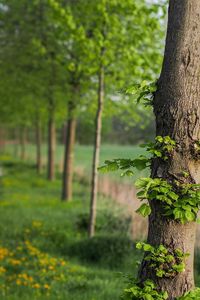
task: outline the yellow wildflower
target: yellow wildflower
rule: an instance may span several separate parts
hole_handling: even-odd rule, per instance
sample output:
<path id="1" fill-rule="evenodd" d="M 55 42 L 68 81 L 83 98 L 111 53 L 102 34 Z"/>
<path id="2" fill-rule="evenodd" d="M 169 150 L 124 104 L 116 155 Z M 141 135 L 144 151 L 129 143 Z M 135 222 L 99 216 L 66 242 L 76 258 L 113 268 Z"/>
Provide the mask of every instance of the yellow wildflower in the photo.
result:
<path id="1" fill-rule="evenodd" d="M 17 259 L 10 259 L 10 263 L 15 266 L 22 264 L 21 263 L 21 261 Z"/>
<path id="2" fill-rule="evenodd" d="M 9 256 L 9 250 L 6 248 L 0 248 L 0 260 L 2 260 L 6 257 Z"/>
<path id="3" fill-rule="evenodd" d="M 33 227 L 38 228 L 42 226 L 42 222 L 38 221 L 33 221 L 32 224 Z"/>
<path id="4" fill-rule="evenodd" d="M 17 279 L 16 282 L 17 285 L 21 285 L 22 283 L 23 282 L 19 279 Z"/>
<path id="5" fill-rule="evenodd" d="M 18 275 L 19 278 L 24 280 L 27 281 L 33 282 L 33 277 L 30 276 L 25 273 L 22 273 Z"/>
<path id="6" fill-rule="evenodd" d="M 19 251 L 22 251 L 24 249 L 20 246 L 19 245 L 16 249 Z"/>
<path id="7" fill-rule="evenodd" d="M 33 285 L 33 288 L 39 289 L 40 288 L 40 284 L 36 283 Z"/>
<path id="8" fill-rule="evenodd" d="M 0 274 L 3 273 L 7 272 L 5 271 L 7 270 L 3 267 L 0 267 Z"/>
<path id="9" fill-rule="evenodd" d="M 50 289 L 50 286 L 47 284 L 45 284 L 44 287 L 46 289 Z"/>

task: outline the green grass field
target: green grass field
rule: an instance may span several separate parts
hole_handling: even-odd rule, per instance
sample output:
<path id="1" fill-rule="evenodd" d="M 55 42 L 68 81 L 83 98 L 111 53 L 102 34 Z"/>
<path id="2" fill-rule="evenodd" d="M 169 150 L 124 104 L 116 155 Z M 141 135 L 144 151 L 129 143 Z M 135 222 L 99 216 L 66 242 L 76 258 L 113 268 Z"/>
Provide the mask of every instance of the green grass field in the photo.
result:
<path id="1" fill-rule="evenodd" d="M 100 165 L 104 165 L 103 164 L 105 160 L 110 160 L 116 158 L 131 158 L 133 159 L 141 155 L 145 154 L 145 150 L 139 146 L 135 145 L 136 146 L 126 145 L 102 145 L 101 149 L 100 158 Z M 81 169 L 85 176 L 85 177 L 89 178 L 91 174 L 92 163 L 93 151 L 93 145 L 80 145 L 76 144 L 75 148 L 74 161 L 75 168 Z M 55 157 L 56 168 L 59 173 L 63 170 L 63 166 L 64 146 L 59 144 L 58 144 L 56 148 L 56 152 Z M 31 144 L 27 144 L 26 149 L 26 155 L 28 160 L 34 163 L 36 158 L 36 147 Z M 43 164 L 45 167 L 47 160 L 47 146 L 43 143 L 42 150 L 42 158 Z M 15 146 L 11 145 L 7 145 L 5 149 L 8 154 L 16 156 L 16 150 Z M 122 180 L 126 181 L 126 178 L 120 178 L 120 172 L 109 173 L 110 178 L 116 180 L 114 181 Z M 141 172 L 136 172 L 135 176 L 134 176 L 132 181 L 136 179 L 141 176 L 147 176 L 149 172 L 145 170 Z M 18 157 L 20 151 L 18 146 Z M 127 180 L 131 183 L 130 179 Z M 44 172 L 46 171 L 44 166 Z"/>
<path id="2" fill-rule="evenodd" d="M 139 146 L 121 145 L 102 145 L 101 150 L 100 158 L 101 164 L 107 159 L 120 158 L 134 158 L 144 153 L 145 150 Z M 90 170 L 92 164 L 93 146 L 91 145 L 78 145 L 78 143 L 75 147 L 75 166 L 82 166 L 88 170 Z M 64 151 L 64 147 L 65 146 L 58 144 L 56 148 L 56 164 L 59 164 L 63 159 Z M 26 149 L 27 157 L 32 160 L 35 160 L 36 151 L 36 147 L 31 144 L 27 144 Z M 7 145 L 5 148 L 6 152 L 12 155 L 16 153 L 16 146 L 11 145 Z M 47 155 L 47 146 L 43 143 L 42 150 L 42 156 L 44 161 L 46 161 Z M 19 151 L 19 146 L 18 149 Z"/>

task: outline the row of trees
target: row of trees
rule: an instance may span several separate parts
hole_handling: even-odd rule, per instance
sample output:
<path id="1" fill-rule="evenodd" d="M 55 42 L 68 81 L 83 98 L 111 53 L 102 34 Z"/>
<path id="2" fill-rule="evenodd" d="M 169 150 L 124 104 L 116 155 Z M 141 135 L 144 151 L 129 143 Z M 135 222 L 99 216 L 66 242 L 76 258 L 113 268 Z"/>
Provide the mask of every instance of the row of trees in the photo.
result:
<path id="1" fill-rule="evenodd" d="M 148 3 L 144 0 L 128 0 L 124 1 L 116 0 L 101 0 L 93 1 L 87 0 L 67 1 L 49 0 L 36 0 L 32 1 L 24 0 L 0 0 L 0 99 L 1 105 L 0 112 L 1 122 L 8 127 L 19 129 L 23 145 L 27 127 L 35 128 L 37 151 L 37 170 L 41 172 L 41 150 L 42 128 L 47 125 L 48 135 L 48 152 L 47 175 L 49 180 L 54 180 L 55 174 L 56 127 L 67 123 L 63 172 L 63 180 L 61 197 L 63 201 L 72 200 L 73 161 L 76 136 L 77 119 L 81 116 L 82 119 L 87 118 L 89 110 L 94 119 L 95 133 L 91 191 L 90 236 L 94 235 L 98 181 L 97 166 L 98 168 L 101 140 L 102 118 L 111 114 L 118 115 L 128 112 L 128 117 L 137 115 L 140 110 L 134 111 L 135 105 L 127 97 L 117 93 L 123 88 L 143 79 L 150 81 L 155 80 L 160 67 L 162 43 L 162 19 L 164 12 L 162 4 Z"/>

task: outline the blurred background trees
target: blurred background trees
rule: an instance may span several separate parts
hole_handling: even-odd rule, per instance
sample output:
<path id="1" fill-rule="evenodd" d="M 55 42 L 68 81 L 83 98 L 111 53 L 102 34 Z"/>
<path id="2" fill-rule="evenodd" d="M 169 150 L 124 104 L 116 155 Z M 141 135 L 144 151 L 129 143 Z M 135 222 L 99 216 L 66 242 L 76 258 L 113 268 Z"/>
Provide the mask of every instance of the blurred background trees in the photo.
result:
<path id="1" fill-rule="evenodd" d="M 98 186 L 98 169 L 101 143 L 128 144 L 133 145 L 151 138 L 154 134 L 153 116 L 150 109 L 145 110 L 141 104 L 136 101 L 136 95 L 128 95 L 122 91 L 143 81 L 147 84 L 157 79 L 161 65 L 163 47 L 165 4 L 142 0 L 131 1 L 103 0 L 92 1 L 86 0 L 69 1 L 47 0 L 22 1 L 12 0 L 1 0 L 0 5 L 0 106 L 1 142 L 12 143 L 16 156 L 20 155 L 21 160 L 28 159 L 29 153 L 26 148 L 30 144 L 35 146 L 35 161 L 39 175 L 46 164 L 47 180 L 54 181 L 56 174 L 56 144 L 65 144 L 59 169 L 62 173 L 62 185 L 61 198 L 65 201 L 73 200 L 74 148 L 75 143 L 94 145 L 91 187 L 90 226 L 90 236 L 94 235 Z M 43 145 L 46 146 L 46 154 L 43 153 Z"/>

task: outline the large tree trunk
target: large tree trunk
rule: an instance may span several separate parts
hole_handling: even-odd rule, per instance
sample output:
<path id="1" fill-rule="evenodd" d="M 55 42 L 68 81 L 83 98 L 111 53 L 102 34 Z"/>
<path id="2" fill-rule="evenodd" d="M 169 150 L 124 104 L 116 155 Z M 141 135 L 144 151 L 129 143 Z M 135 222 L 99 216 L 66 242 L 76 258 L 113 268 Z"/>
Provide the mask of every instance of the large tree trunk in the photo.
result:
<path id="1" fill-rule="evenodd" d="M 63 174 L 62 198 L 63 201 L 67 201 L 72 200 L 73 192 L 73 167 L 74 153 L 74 149 L 76 130 L 76 119 L 74 115 L 74 107 L 73 103 L 69 103 L 69 108 L 68 112 L 69 116 L 67 123 L 66 137 L 65 146 L 64 167 Z"/>
<path id="2" fill-rule="evenodd" d="M 177 142 L 176 148 L 167 161 L 155 160 L 152 165 L 152 178 L 159 177 L 166 179 L 171 184 L 175 179 L 182 183 L 200 183 L 200 164 L 198 154 L 195 158 L 195 143 L 200 140 L 200 43 L 200 0 L 171 0 L 169 7 L 169 15 L 168 28 L 165 53 L 162 71 L 158 84 L 158 89 L 155 95 L 154 104 L 154 110 L 156 118 L 157 135 L 166 136 L 168 135 Z M 152 213 L 149 218 L 148 244 L 156 245 L 163 244 L 172 251 L 177 248 L 181 249 L 184 253 L 189 252 L 191 256 L 186 261 L 186 268 L 185 272 L 180 273 L 173 278 L 168 278 L 158 279 L 153 273 L 147 262 L 143 261 L 139 275 L 142 281 L 148 278 L 153 279 L 161 290 L 168 292 L 170 300 L 175 299 L 194 287 L 193 268 L 193 259 L 196 225 L 192 222 L 183 225 L 176 221 L 164 218 L 161 214 L 161 208 L 155 200 L 151 205 L 152 207 Z M 188 172 L 189 176 L 185 178 L 182 171 Z"/>
<path id="3" fill-rule="evenodd" d="M 54 114 L 52 113 L 51 112 L 49 116 L 48 127 L 48 164 L 47 169 L 48 167 L 48 172 L 47 174 L 48 180 L 53 181 L 55 177 L 55 157 L 56 139 L 56 130 L 55 125 Z"/>
<path id="4" fill-rule="evenodd" d="M 42 168 L 42 158 L 41 154 L 42 142 L 42 134 L 40 121 L 38 120 L 37 124 L 36 125 L 36 161 L 37 173 L 40 174 L 41 174 Z"/>
<path id="5" fill-rule="evenodd" d="M 97 170 L 99 163 L 100 151 L 101 139 L 102 121 L 102 117 L 104 98 L 104 69 L 102 66 L 99 73 L 99 78 L 98 99 L 98 105 L 95 122 L 95 129 L 96 127 L 94 146 L 93 160 L 92 173 L 92 177 L 91 196 L 90 211 L 89 232 L 89 237 L 93 237 L 95 233 L 96 213 L 97 200 L 98 190 L 98 170 Z"/>

